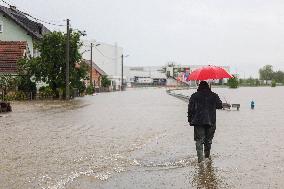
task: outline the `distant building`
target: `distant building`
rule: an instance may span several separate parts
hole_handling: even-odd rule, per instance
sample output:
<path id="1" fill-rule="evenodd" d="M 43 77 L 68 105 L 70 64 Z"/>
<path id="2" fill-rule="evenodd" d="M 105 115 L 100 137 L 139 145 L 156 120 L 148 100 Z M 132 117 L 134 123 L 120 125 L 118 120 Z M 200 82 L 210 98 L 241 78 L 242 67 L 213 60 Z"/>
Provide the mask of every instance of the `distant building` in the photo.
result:
<path id="1" fill-rule="evenodd" d="M 93 84 L 95 88 L 100 88 L 101 86 L 101 82 L 102 76 L 106 76 L 107 74 L 97 65 L 93 62 L 92 65 L 92 76 Z M 89 66 L 90 64 L 90 60 L 84 60 L 84 62 L 88 64 Z M 88 81 L 88 84 L 90 84 L 90 81 Z M 89 77 L 90 75 L 90 70 L 89 72 Z"/>
<path id="2" fill-rule="evenodd" d="M 34 50 L 34 42 L 43 38 L 43 35 L 49 32 L 50 32 L 43 24 L 30 20 L 24 13 L 20 11 L 14 6 L 8 7 L 10 8 L 6 7 L 0 5 L 0 41 L 23 41 L 27 43 L 28 44 L 28 48 L 27 50 L 31 56 L 37 56 L 38 54 L 37 50 Z"/>
<path id="3" fill-rule="evenodd" d="M 166 76 L 162 69 L 162 67 L 158 66 L 137 66 L 135 67 L 125 67 L 124 70 L 124 74 L 126 78 L 125 78 L 127 83 L 136 84 L 151 84 L 162 85 L 166 84 Z"/>
<path id="4" fill-rule="evenodd" d="M 90 41 L 83 41 L 84 46 L 80 49 L 83 54 L 83 58 L 87 60 L 91 60 L 90 53 L 90 46 L 91 42 L 94 44 L 93 51 L 93 60 L 98 67 L 106 74 L 111 81 L 111 85 L 113 89 L 118 90 L 120 89 L 121 81 L 122 61 L 121 57 L 123 53 L 123 48 L 118 46 L 100 42 Z"/>
<path id="5" fill-rule="evenodd" d="M 9 74 L 16 74 L 17 72 L 17 63 L 19 59 L 30 56 L 29 53 L 28 46 L 27 42 L 4 41 L 0 41 L 0 73 Z"/>
<path id="6" fill-rule="evenodd" d="M 187 82 L 187 78 L 191 72 L 192 72 L 196 69 L 203 67 L 205 66 L 203 65 L 176 65 L 172 66 L 167 66 L 165 70 L 166 70 L 166 73 L 167 77 L 171 77 L 175 78 L 180 81 L 185 82 Z M 228 66 L 220 66 L 228 72 L 230 72 L 230 67 Z M 221 81 L 217 80 L 214 82 L 218 83 Z M 227 79 L 223 80 L 226 81 L 226 80 Z"/>

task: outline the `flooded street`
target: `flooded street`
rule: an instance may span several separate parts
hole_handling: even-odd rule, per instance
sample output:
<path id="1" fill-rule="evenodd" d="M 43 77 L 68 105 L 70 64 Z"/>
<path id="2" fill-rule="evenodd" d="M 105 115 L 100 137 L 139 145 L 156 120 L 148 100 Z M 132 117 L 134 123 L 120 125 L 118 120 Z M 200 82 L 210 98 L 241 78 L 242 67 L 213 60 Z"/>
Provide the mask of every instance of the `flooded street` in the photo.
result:
<path id="1" fill-rule="evenodd" d="M 283 188 L 284 182 L 284 115 L 284 87 L 259 87 L 257 88 L 241 88 L 237 89 L 217 88 L 212 90 L 218 93 L 222 101 L 241 104 L 240 111 L 228 111 L 222 110 L 217 112 L 217 128 L 212 148 L 212 160 L 199 165 L 197 161 L 192 127 L 188 126 L 187 119 L 187 103 L 167 94 L 165 89 L 141 89 L 112 93 L 103 93 L 96 96 L 89 96 L 69 102 L 54 101 L 46 102 L 18 102 L 13 104 L 13 112 L 9 114 L 1 114 L 0 121 L 0 188 L 22 188 L 50 188 L 55 189 L 66 188 L 70 189 L 115 188 L 249 188 Z M 255 110 L 250 109 L 250 100 L 255 100 Z M 196 90 L 176 91 L 188 95 Z"/>

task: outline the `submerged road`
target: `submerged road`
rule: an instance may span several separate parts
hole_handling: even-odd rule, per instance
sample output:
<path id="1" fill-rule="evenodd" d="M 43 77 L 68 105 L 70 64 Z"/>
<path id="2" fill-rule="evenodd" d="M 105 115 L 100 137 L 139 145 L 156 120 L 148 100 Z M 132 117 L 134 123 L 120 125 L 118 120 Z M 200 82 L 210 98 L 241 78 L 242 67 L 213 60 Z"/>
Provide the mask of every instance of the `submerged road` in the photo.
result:
<path id="1" fill-rule="evenodd" d="M 283 124 L 284 100 L 279 98 L 284 92 L 284 88 L 243 88 L 235 90 L 223 89 L 216 89 L 218 93 L 241 104 L 241 111 L 217 111 L 217 130 L 213 143 L 212 160 L 201 164 L 197 163 L 192 127 L 188 126 L 186 114 L 187 110 L 187 103 L 181 100 L 168 95 L 164 89 L 146 89 L 130 90 L 125 92 L 107 93 L 77 99 L 68 103 L 59 101 L 43 102 L 25 102 L 13 104 L 14 113 L 5 114 L 0 119 L 0 188 L 69 188 L 73 189 L 110 188 L 273 188 L 281 188 L 284 184 L 284 156 L 283 139 L 284 129 Z M 244 104 L 250 100 L 251 96 L 256 97 L 256 108 L 253 112 Z M 183 91 L 190 94 L 195 91 Z"/>

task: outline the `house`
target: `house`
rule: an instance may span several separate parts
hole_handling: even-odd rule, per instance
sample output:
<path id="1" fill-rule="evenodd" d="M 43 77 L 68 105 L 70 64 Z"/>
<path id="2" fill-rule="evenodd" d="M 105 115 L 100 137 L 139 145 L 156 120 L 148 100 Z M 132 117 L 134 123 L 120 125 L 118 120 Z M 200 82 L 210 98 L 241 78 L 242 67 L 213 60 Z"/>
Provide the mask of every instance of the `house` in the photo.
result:
<path id="1" fill-rule="evenodd" d="M 93 62 L 92 65 L 92 78 L 93 82 L 92 83 L 95 88 L 101 88 L 101 82 L 102 76 L 106 76 L 107 75 L 98 65 Z M 84 62 L 90 66 L 90 60 L 83 60 L 83 62 Z M 90 84 L 90 80 L 88 80 L 87 83 Z M 89 71 L 89 75 L 90 77 L 90 73 Z"/>
<path id="2" fill-rule="evenodd" d="M 25 41 L 28 45 L 28 52 L 29 50 L 31 56 L 38 56 L 38 52 L 34 48 L 34 42 L 43 38 L 43 35 L 50 32 L 43 24 L 33 21 L 32 20 L 28 18 L 27 14 L 19 10 L 14 6 L 6 7 L 0 5 L 0 41 Z"/>
<path id="3" fill-rule="evenodd" d="M 92 41 L 83 41 L 84 46 L 83 44 L 81 51 L 83 55 L 83 59 L 90 60 L 90 53 L 84 53 L 86 52 L 90 52 L 90 46 L 91 42 L 94 44 L 93 51 L 92 50 L 93 55 L 93 59 L 96 63 L 97 66 L 103 70 L 111 81 L 111 87 L 115 90 L 120 90 L 121 80 L 122 73 L 121 75 L 122 67 L 122 61 L 121 57 L 123 53 L 123 48 L 118 46 L 117 44 L 112 45 L 110 44 L 100 42 Z"/>
<path id="4" fill-rule="evenodd" d="M 17 70 L 17 63 L 19 59 L 26 57 L 30 56 L 29 55 L 28 45 L 26 41 L 0 41 L 0 73 L 11 74 L 16 74 Z"/>

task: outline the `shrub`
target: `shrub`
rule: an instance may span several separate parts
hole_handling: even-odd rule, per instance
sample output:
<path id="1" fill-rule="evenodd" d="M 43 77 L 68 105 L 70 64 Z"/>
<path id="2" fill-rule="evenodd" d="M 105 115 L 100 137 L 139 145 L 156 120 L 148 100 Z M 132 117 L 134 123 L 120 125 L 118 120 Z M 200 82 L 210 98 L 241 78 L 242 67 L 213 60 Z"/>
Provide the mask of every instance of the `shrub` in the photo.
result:
<path id="1" fill-rule="evenodd" d="M 53 98 L 51 97 L 55 96 L 55 94 L 51 88 L 52 87 L 46 86 L 42 86 L 44 87 L 40 87 L 39 92 L 40 97 L 43 98 Z"/>
<path id="2" fill-rule="evenodd" d="M 37 91 L 36 84 L 36 83 L 31 81 L 29 77 L 25 76 L 19 76 L 18 79 L 19 84 L 18 85 L 18 90 L 21 91 L 28 93 L 33 92 L 31 93 L 36 94 L 36 89 Z"/>
<path id="3" fill-rule="evenodd" d="M 58 93 L 58 98 L 61 99 L 63 99 L 65 94 L 65 93 L 64 89 L 60 88 L 57 88 L 56 91 L 57 95 Z"/>
<path id="4" fill-rule="evenodd" d="M 239 84 L 238 78 L 236 77 L 232 77 L 234 78 L 230 78 L 228 81 L 228 84 L 229 88 L 238 88 Z"/>
<path id="5" fill-rule="evenodd" d="M 276 81 L 274 80 L 272 80 L 271 85 L 271 87 L 276 87 Z"/>
<path id="6" fill-rule="evenodd" d="M 5 101 L 18 101 L 27 100 L 27 98 L 26 94 L 22 91 L 16 91 L 14 92 L 9 92 L 4 98 Z"/>
<path id="7" fill-rule="evenodd" d="M 107 76 L 102 76 L 101 83 L 102 87 L 109 87 L 111 84 L 111 80 L 109 80 Z"/>
<path id="8" fill-rule="evenodd" d="M 95 91 L 94 86 L 93 85 L 89 85 L 86 89 L 86 93 L 89 95 L 93 94 Z"/>

